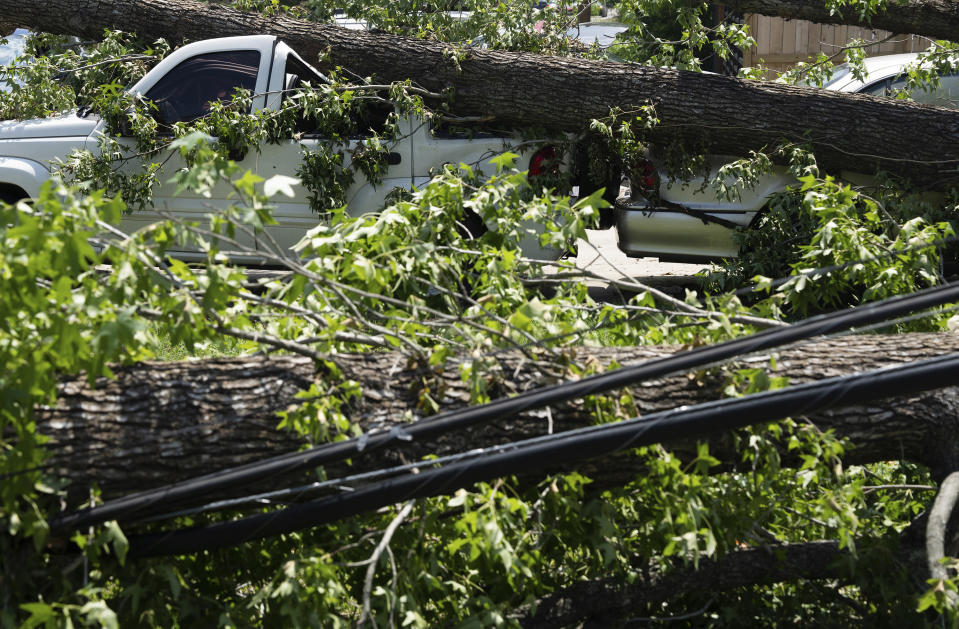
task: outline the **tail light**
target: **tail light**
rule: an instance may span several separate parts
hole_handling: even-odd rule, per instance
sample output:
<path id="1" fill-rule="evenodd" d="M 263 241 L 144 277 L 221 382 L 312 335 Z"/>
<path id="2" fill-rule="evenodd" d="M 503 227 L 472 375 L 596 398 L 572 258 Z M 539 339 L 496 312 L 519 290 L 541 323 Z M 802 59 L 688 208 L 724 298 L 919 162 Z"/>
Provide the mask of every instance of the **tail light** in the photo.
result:
<path id="1" fill-rule="evenodd" d="M 630 181 L 631 185 L 637 187 L 642 192 L 654 192 L 658 189 L 659 177 L 658 172 L 653 164 L 649 160 L 641 159 L 635 161 L 630 173 Z"/>
<path id="2" fill-rule="evenodd" d="M 559 165 L 556 148 L 551 146 L 546 146 L 535 153 L 530 160 L 529 169 L 529 177 L 536 177 L 548 174 L 555 175 L 559 175 Z"/>

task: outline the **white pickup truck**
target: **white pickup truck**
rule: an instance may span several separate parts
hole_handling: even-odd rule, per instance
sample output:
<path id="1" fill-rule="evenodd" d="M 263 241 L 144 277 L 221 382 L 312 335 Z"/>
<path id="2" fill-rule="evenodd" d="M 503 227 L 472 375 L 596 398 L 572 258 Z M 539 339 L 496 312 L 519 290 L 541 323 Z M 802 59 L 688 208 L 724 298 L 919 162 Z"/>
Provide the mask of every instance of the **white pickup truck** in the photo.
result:
<path id="1" fill-rule="evenodd" d="M 326 79 L 275 36 L 259 35 L 206 40 L 186 45 L 167 56 L 129 90 L 155 102 L 158 121 L 166 124 L 197 119 L 207 111 L 209 104 L 242 87 L 254 94 L 252 110 L 277 110 L 292 86 L 304 81 L 317 85 Z M 347 208 L 355 215 L 380 209 L 391 189 L 425 185 L 434 171 L 446 164 L 481 164 L 517 144 L 515 138 L 476 134 L 472 138 L 433 132 L 425 122 L 401 117 L 399 139 L 389 148 L 388 167 L 381 184 L 373 186 L 360 174 L 346 192 Z M 54 118 L 0 122 L 0 199 L 9 202 L 37 195 L 42 183 L 52 176 L 51 162 L 78 149 L 98 150 L 98 136 L 106 132 L 106 123 L 95 114 L 84 109 Z M 129 233 L 161 219 L 160 210 L 187 220 L 205 221 L 210 212 L 227 205 L 230 188 L 224 184 L 215 189 L 211 199 L 187 190 L 178 193 L 169 179 L 184 164 L 176 152 L 151 159 L 164 162 L 153 197 L 154 207 L 126 214 L 120 228 Z M 265 144 L 238 159 L 241 172 L 248 169 L 267 179 L 275 174 L 294 175 L 301 163 L 303 151 L 325 141 L 322 137 L 308 134 L 276 144 Z M 292 198 L 275 196 L 274 225 L 265 228 L 282 247 L 292 247 L 319 219 L 308 203 L 309 192 L 297 184 Z M 553 260 L 563 252 L 541 248 L 535 237 L 523 242 L 524 255 Z M 362 128 L 377 128 L 390 112 L 368 115 Z M 237 235 L 249 249 L 265 245 L 259 239 Z M 344 150 L 344 166 L 348 166 L 350 150 L 363 139 L 358 136 Z M 196 254 L 187 250 L 170 252 L 187 260 Z M 537 162 L 537 152 L 529 160 L 534 167 Z M 131 146 L 133 139 L 117 138 Z"/>

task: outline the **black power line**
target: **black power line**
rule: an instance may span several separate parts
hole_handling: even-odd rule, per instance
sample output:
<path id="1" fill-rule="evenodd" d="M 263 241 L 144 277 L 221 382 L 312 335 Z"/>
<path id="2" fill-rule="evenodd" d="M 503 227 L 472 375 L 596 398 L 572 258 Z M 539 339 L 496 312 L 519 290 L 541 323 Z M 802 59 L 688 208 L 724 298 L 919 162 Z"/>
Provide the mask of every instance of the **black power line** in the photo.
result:
<path id="1" fill-rule="evenodd" d="M 534 443 L 520 442 L 511 450 L 379 482 L 346 494 L 342 494 L 290 507 L 278 512 L 253 516 L 222 524 L 131 537 L 129 555 L 136 556 L 177 555 L 231 546 L 331 522 L 411 499 L 435 496 L 490 479 L 556 467 L 559 460 L 564 468 L 575 462 L 676 438 L 699 438 L 715 433 L 788 416 L 809 414 L 836 407 L 865 403 L 881 398 L 910 394 L 957 384 L 959 380 L 959 353 L 947 356 L 849 376 L 843 376 L 745 397 L 706 403 L 686 409 L 663 412 L 614 424 L 607 424 L 536 439 Z"/>
<path id="2" fill-rule="evenodd" d="M 559 383 L 481 405 L 447 412 L 387 431 L 368 433 L 358 438 L 318 446 L 308 450 L 279 456 L 194 478 L 175 484 L 130 495 L 50 520 L 51 530 L 74 529 L 111 520 L 146 516 L 210 493 L 337 461 L 358 457 L 386 446 L 401 445 L 403 441 L 421 440 L 484 423 L 510 418 L 526 411 L 608 391 L 674 373 L 701 367 L 742 355 L 885 320 L 890 318 L 959 300 L 959 283 L 952 283 L 842 311 L 816 316 L 787 327 L 766 330 L 752 335 L 629 366 L 576 381 Z"/>

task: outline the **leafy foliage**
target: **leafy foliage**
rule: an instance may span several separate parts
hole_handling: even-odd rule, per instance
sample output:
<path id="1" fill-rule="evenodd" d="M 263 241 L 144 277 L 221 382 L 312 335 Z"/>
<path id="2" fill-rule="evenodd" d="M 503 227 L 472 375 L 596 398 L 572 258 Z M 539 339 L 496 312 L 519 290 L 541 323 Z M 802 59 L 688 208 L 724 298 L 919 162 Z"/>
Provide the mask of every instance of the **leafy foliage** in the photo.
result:
<path id="1" fill-rule="evenodd" d="M 117 96 L 125 86 L 129 86 L 144 75 L 154 63 L 169 52 L 169 45 L 162 40 L 149 45 L 143 45 L 127 34 L 109 30 L 96 46 L 85 47 L 80 43 L 67 38 L 43 34 L 32 35 L 27 41 L 25 56 L 19 62 L 0 68 L 0 84 L 7 88 L 0 92 L 0 119 L 23 119 L 41 117 L 80 107 L 92 107 Z"/>
<path id="2" fill-rule="evenodd" d="M 939 251 L 955 232 L 952 224 L 946 221 L 930 224 L 916 211 L 921 202 L 914 197 L 905 204 L 893 206 L 898 218 L 881 202 L 829 179 L 819 180 L 806 176 L 801 188 L 778 195 L 772 200 L 757 229 L 743 234 L 742 247 L 745 254 L 727 267 L 732 272 L 721 281 L 737 278 L 740 283 L 756 276 L 758 288 L 770 287 L 774 277 L 789 277 L 786 281 L 777 284 L 776 289 L 789 309 L 802 313 L 833 308 L 841 304 L 881 299 L 938 283 L 941 279 Z"/>
<path id="3" fill-rule="evenodd" d="M 262 351 L 297 352 L 315 359 L 325 373 L 277 423 L 312 444 L 351 436 L 350 404 L 365 393 L 338 371 L 335 357 L 342 352 L 398 350 L 432 368 L 455 364 L 477 403 L 496 397 L 497 352 L 518 349 L 537 361 L 550 352 L 564 375 L 583 376 L 597 367 L 569 361 L 565 350 L 574 345 L 706 344 L 751 332 L 764 318 L 790 317 L 904 293 L 941 280 L 940 243 L 953 234 L 954 205 L 928 203 L 891 182 L 869 195 L 820 176 L 813 160 L 798 147 L 783 148 L 803 184 L 773 199 L 759 227 L 742 235 L 745 255 L 698 295 L 679 300 L 647 290 L 620 306 L 594 302 L 572 262 L 549 265 L 522 257 L 524 242 L 560 251 L 584 236 L 604 207 L 600 190 L 576 201 L 561 186 L 531 180 L 510 152 L 482 164 L 448 165 L 424 185 L 366 216 L 349 215 L 344 191 L 357 174 L 378 183 L 384 156 L 399 133 L 393 113 L 382 130 L 364 128 L 364 112 L 383 105 L 421 118 L 441 115 L 413 85 L 380 87 L 334 74 L 325 82 L 292 90 L 278 111 L 252 112 L 249 94 L 238 93 L 197 120 L 160 131 L 150 103 L 129 98 L 123 90 L 169 49 L 162 41 L 146 46 L 121 33 L 106 33 L 102 42 L 81 46 L 43 35 L 32 40 L 30 64 L 2 71 L 12 91 L 0 96 L 2 117 L 43 115 L 75 107 L 92 107 L 112 128 L 96 151 L 76 153 L 57 165 L 63 180 L 49 183 L 32 203 L 0 207 L 0 357 L 7 369 L 0 377 L 0 517 L 7 534 L 0 538 L 0 625 L 279 626 L 512 625 L 542 597 L 584 581 L 604 579 L 639 585 L 746 548 L 834 539 L 849 553 L 841 585 L 786 582 L 740 589 L 719 602 L 712 593 L 690 592 L 630 613 L 654 618 L 691 613 L 691 622 L 713 626 L 832 622 L 858 626 L 886 613 L 902 625 L 955 616 L 954 580 L 935 583 L 922 595 L 902 570 L 870 576 L 872 562 L 888 561 L 900 534 L 922 511 L 932 484 L 927 471 L 901 461 L 845 467 L 846 444 L 812 425 L 791 420 L 754 426 L 733 435 L 739 458 L 720 461 L 704 442 L 687 454 L 652 445 L 625 454 L 642 473 L 613 488 L 574 472 L 550 476 L 536 484 L 509 478 L 332 524 L 226 550 L 147 561 L 127 561 L 127 534 L 114 522 L 68 540 L 48 540 L 45 520 L 63 507 L 65 481 L 47 473 L 35 413 L 55 401 L 58 376 L 110 376 L 110 365 L 160 356 Z M 344 7 L 371 27 L 417 37 L 566 54 L 565 14 L 535 10 L 532 3 L 460 3 L 470 16 L 446 14 L 448 3 L 356 1 Z M 250 289 L 244 273 L 223 252 L 244 252 L 240 237 L 272 225 L 272 198 L 290 191 L 292 174 L 264 179 L 239 167 L 233 156 L 302 134 L 304 124 L 327 140 L 296 174 L 310 190 L 318 221 L 292 252 L 270 245 L 255 253 L 288 273 Z M 751 41 L 744 27 L 705 24 L 706 4 L 621 2 L 620 13 L 631 21 L 626 58 L 697 68 L 705 48 L 722 55 Z M 229 185 L 235 203 L 205 225 L 162 222 L 129 236 L 112 230 L 120 215 L 150 204 L 160 162 L 173 155 L 184 160 L 175 185 L 198 195 Z M 599 150 L 590 156 L 593 180 L 605 182 L 620 167 L 630 174 L 647 149 L 643 132 L 658 123 L 652 106 L 593 122 Z M 786 386 L 766 369 L 729 367 L 708 374 L 725 380 L 730 397 Z M 774 166 L 767 155 L 731 163 L 712 184 L 727 196 Z M 325 3 L 236 0 L 235 6 L 267 13 L 333 17 Z M 634 400 L 626 395 L 591 397 L 585 404 L 599 423 L 638 415 Z M 747 306 L 723 290 L 758 276 L 790 278 Z M 163 255 L 175 243 L 190 243 L 204 258 L 193 266 Z M 439 411 L 443 394 L 425 383 L 418 395 L 421 415 Z M 675 151 L 677 174 L 691 176 L 703 166 L 681 151 Z M 181 515 L 178 526 L 203 525 L 234 513 Z M 154 156 L 140 172 L 117 169 L 133 153 Z M 83 557 L 48 551 L 67 543 Z M 367 137 L 351 148 L 347 139 L 359 131 Z"/>

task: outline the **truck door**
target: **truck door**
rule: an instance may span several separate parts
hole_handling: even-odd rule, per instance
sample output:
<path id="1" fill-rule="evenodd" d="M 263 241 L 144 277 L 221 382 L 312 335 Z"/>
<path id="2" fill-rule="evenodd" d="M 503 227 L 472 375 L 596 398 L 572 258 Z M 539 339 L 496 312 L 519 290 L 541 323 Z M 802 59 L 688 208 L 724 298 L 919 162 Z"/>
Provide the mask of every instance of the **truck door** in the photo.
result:
<path id="1" fill-rule="evenodd" d="M 344 200 L 349 214 L 356 216 L 381 209 L 389 193 L 398 186 L 409 190 L 411 183 L 411 144 L 406 134 L 388 148 L 387 167 L 381 183 L 372 185 L 361 172 L 356 172 L 353 182 L 347 187 Z M 257 152 L 252 151 L 241 164 L 265 178 L 278 174 L 295 176 L 307 151 L 317 151 L 331 141 L 317 132 L 308 112 L 302 112 L 302 119 L 297 125 L 297 137 L 274 144 L 262 144 Z M 296 244 L 307 231 L 326 218 L 310 206 L 309 199 L 311 192 L 301 183 L 294 187 L 294 198 L 277 195 L 270 201 L 275 205 L 274 214 L 277 224 L 265 228 L 266 233 L 257 237 L 257 248 L 262 251 L 278 248 L 283 252 Z M 353 152 L 374 132 L 382 131 L 388 117 L 393 111 L 392 105 L 380 104 L 366 107 L 351 120 L 351 125 L 356 131 L 345 143 L 332 147 L 343 154 L 342 168 L 350 168 Z M 291 52 L 288 54 L 282 86 L 285 99 L 291 96 L 297 84 L 304 80 L 316 85 L 324 79 Z"/>
<path id="2" fill-rule="evenodd" d="M 213 101 L 230 99 L 235 89 L 240 88 L 254 92 L 265 87 L 265 80 L 259 81 L 262 52 L 256 49 L 203 52 L 187 58 L 168 71 L 144 95 L 158 107 L 155 115 L 161 131 L 177 122 L 189 122 L 205 115 Z M 231 190 L 228 184 L 218 183 L 209 197 L 188 189 L 178 193 L 176 184 L 168 182 L 177 171 L 187 166 L 176 151 L 168 151 L 147 158 L 162 164 L 157 176 L 159 184 L 154 190 L 153 206 L 124 217 L 121 227 L 128 232 L 161 220 L 166 212 L 179 219 L 208 225 L 207 215 L 226 206 Z M 251 250 L 255 249 L 255 238 L 237 231 L 237 239 L 242 246 Z M 127 168 L 140 168 L 140 164 L 134 163 Z"/>

